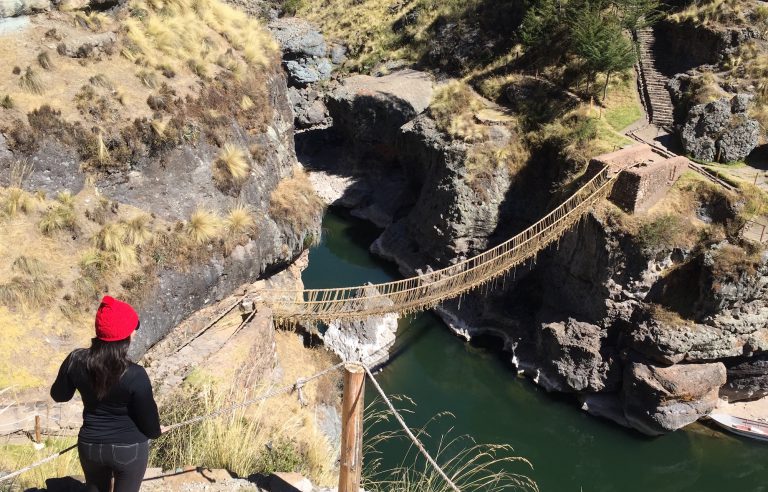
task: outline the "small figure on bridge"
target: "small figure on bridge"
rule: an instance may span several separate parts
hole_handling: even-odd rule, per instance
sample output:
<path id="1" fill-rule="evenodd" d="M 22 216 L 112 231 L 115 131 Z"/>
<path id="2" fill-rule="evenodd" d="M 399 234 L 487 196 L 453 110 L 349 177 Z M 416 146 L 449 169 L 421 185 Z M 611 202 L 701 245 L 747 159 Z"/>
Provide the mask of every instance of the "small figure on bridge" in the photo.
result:
<path id="1" fill-rule="evenodd" d="M 83 423 L 78 436 L 78 450 L 88 492 L 138 492 L 148 464 L 149 440 L 159 437 L 161 433 L 158 411 L 153 395 L 150 381 L 144 368 L 130 361 L 127 355 L 131 340 L 140 323 L 138 315 L 130 305 L 105 295 L 96 314 L 95 325 L 96 334 L 89 349 L 78 349 L 69 354 L 62 364 L 49 394 L 57 402 L 69 401 L 78 390 L 84 403 Z"/>

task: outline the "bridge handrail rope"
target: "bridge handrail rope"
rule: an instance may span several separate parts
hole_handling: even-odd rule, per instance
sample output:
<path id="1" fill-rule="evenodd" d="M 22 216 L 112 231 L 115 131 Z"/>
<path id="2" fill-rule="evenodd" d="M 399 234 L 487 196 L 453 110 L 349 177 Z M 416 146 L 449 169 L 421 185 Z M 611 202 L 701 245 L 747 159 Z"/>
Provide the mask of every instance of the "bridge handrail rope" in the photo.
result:
<path id="1" fill-rule="evenodd" d="M 345 366 L 352 365 L 361 367 L 387 405 L 390 411 L 404 431 L 417 448 L 453 491 L 460 492 L 460 490 L 431 456 L 417 437 L 412 432 L 378 383 L 368 366 L 360 362 L 342 362 L 305 378 L 300 378 L 296 383 L 279 387 L 261 395 L 220 409 L 206 414 L 199 415 L 171 425 L 165 428 L 164 434 L 184 426 L 190 425 L 227 414 L 279 395 L 296 391 L 300 394 L 302 387 L 307 384 Z M 41 466 L 77 448 L 77 444 L 73 444 L 38 461 L 6 475 L 0 476 L 0 483 L 10 480 L 18 476 Z"/>
<path id="2" fill-rule="evenodd" d="M 513 267 L 536 255 L 539 251 L 556 240 L 580 218 L 613 181 L 606 166 L 560 205 L 530 227 L 506 241 L 475 256 L 444 268 L 406 279 L 378 284 L 328 289 L 286 290 L 271 290 L 269 298 L 261 300 L 271 307 L 275 318 L 292 319 L 308 319 L 326 321 L 342 318 L 358 318 L 395 311 L 405 313 L 432 307 L 444 299 L 453 297 L 491 280 Z"/>

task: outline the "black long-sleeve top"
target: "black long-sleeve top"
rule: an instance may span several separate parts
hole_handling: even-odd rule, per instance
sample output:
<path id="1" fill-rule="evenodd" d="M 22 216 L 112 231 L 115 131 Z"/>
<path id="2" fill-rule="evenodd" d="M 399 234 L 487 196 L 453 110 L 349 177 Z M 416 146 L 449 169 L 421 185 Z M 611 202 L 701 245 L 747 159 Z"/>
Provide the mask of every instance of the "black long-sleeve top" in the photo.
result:
<path id="1" fill-rule="evenodd" d="M 84 358 L 87 350 L 81 349 L 69 354 L 60 367 L 57 377 L 51 388 L 51 397 L 58 402 L 69 401 L 74 395 L 75 390 L 79 391 L 84 404 L 83 423 L 79 433 L 79 441 L 91 443 L 119 443 L 130 444 L 142 442 L 159 437 L 161 433 L 157 406 L 154 400 L 150 381 L 144 368 L 132 362 L 116 385 L 112 388 L 104 399 L 98 400 L 86 370 Z"/>

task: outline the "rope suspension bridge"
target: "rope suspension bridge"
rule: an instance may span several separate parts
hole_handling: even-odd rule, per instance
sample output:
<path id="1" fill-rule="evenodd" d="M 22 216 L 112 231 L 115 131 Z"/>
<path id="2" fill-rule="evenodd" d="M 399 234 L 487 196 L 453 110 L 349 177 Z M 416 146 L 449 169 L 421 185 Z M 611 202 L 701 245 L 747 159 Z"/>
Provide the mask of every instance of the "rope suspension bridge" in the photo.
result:
<path id="1" fill-rule="evenodd" d="M 617 174 L 605 166 L 560 205 L 528 228 L 506 241 L 475 256 L 441 269 L 398 281 L 352 287 L 287 291 L 271 290 L 268 295 L 258 301 L 268 306 L 276 319 L 292 321 L 323 321 L 358 319 L 394 312 L 404 314 L 431 309 L 446 299 L 453 298 L 493 280 L 534 257 L 542 250 L 558 240 L 570 229 L 582 219 L 595 203 L 608 194 Z"/>
<path id="2" fill-rule="evenodd" d="M 528 228 L 506 241 L 482 253 L 444 268 L 399 281 L 344 288 L 284 291 L 270 290 L 268 296 L 253 300 L 271 309 L 274 319 L 292 321 L 325 321 L 362 318 L 394 312 L 403 314 L 430 309 L 446 299 L 453 298 L 493 280 L 534 257 L 545 248 L 557 241 L 583 218 L 593 205 L 609 193 L 612 185 L 619 173 L 605 166 L 556 208 Z M 165 432 L 226 415 L 281 394 L 296 392 L 301 399 L 302 386 L 343 367 L 344 377 L 339 492 L 357 492 L 361 480 L 362 464 L 362 432 L 363 396 L 365 380 L 369 379 L 406 435 L 452 491 L 461 492 L 454 481 L 433 458 L 410 429 L 376 380 L 369 367 L 360 362 L 344 362 L 328 368 L 293 384 L 273 389 L 259 396 L 167 426 Z M 0 485 L 77 448 L 73 445 L 16 471 L 0 476 Z M 238 305 L 239 300 L 192 337 L 187 343 L 215 324 Z"/>

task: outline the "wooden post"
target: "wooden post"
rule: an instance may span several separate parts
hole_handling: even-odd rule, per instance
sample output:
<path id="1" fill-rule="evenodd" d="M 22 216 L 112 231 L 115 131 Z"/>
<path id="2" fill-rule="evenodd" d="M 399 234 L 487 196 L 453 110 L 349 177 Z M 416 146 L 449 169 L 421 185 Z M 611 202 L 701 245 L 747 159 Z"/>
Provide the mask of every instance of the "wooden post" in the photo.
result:
<path id="1" fill-rule="evenodd" d="M 344 369 L 342 412 L 342 426 L 339 483 L 338 492 L 359 492 L 361 479 L 362 465 L 362 444 L 365 372 L 360 366 L 347 365 Z"/>
<path id="2" fill-rule="evenodd" d="M 40 417 L 39 415 L 35 415 L 35 443 L 40 444 L 41 442 L 41 432 L 40 421 Z"/>

